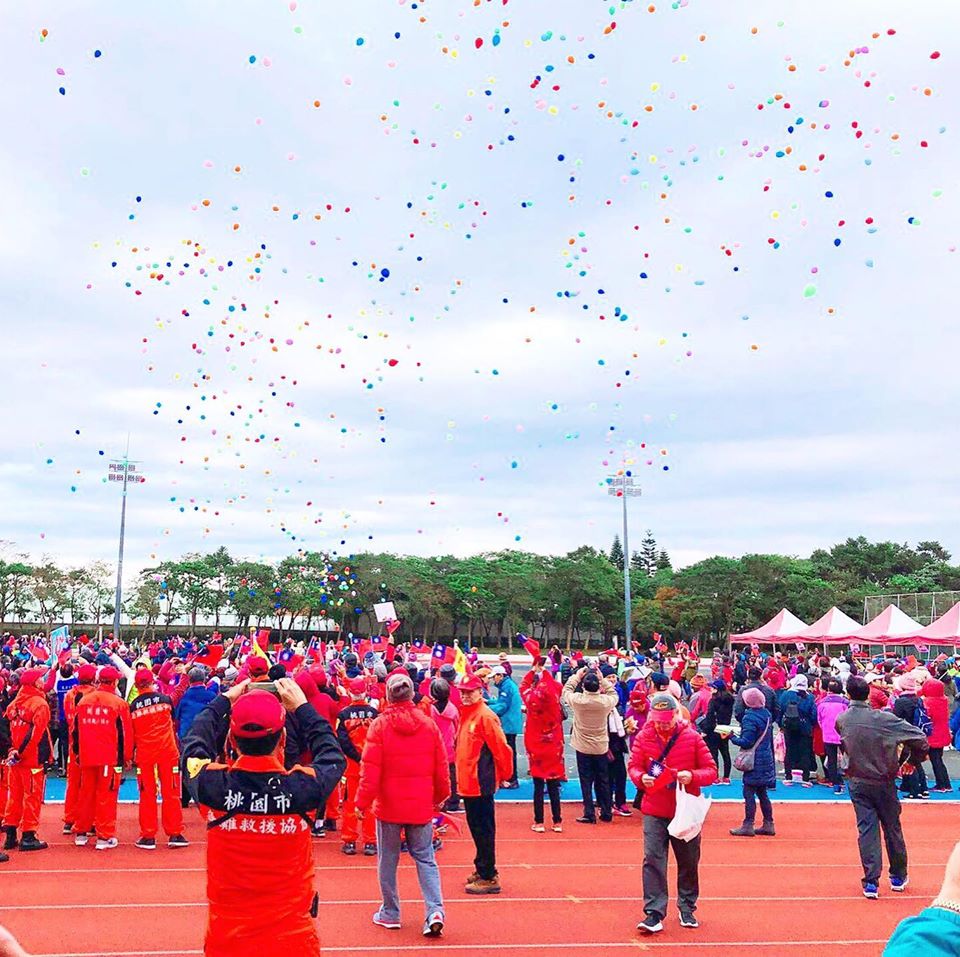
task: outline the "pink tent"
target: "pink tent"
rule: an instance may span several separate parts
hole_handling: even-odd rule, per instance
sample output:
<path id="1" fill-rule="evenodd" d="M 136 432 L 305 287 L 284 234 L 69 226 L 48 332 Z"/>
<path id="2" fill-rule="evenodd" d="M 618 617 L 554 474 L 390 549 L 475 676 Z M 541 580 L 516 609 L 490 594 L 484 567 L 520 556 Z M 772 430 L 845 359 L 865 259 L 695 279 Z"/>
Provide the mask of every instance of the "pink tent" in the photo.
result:
<path id="1" fill-rule="evenodd" d="M 838 635 L 837 638 L 849 638 L 851 643 L 878 644 L 902 644 L 910 642 L 919 635 L 923 627 L 900 610 L 897 606 L 890 604 L 868 624 L 848 632 L 844 635 Z"/>
<path id="2" fill-rule="evenodd" d="M 782 609 L 776 616 L 764 625 L 750 632 L 734 635 L 730 639 L 732 643 L 742 643 L 773 644 L 792 640 L 809 626 L 786 609 Z"/>
<path id="3" fill-rule="evenodd" d="M 945 613 L 929 625 L 921 629 L 917 637 L 926 642 L 959 645 L 960 641 L 960 602 L 958 602 Z"/>
<path id="4" fill-rule="evenodd" d="M 861 627 L 856 621 L 834 606 L 818 620 L 795 636 L 798 640 L 821 642 L 828 644 L 847 644 L 849 640 L 845 637 Z"/>

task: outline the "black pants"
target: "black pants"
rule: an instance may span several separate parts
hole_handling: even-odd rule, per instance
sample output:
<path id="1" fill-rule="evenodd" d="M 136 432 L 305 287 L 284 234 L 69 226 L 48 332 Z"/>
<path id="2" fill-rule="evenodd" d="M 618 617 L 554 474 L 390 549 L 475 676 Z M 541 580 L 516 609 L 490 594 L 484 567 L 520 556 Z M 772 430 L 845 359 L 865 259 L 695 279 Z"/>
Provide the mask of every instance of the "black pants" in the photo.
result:
<path id="1" fill-rule="evenodd" d="M 645 914 L 661 920 L 665 917 L 669 900 L 667 878 L 668 848 L 672 846 L 677 865 L 677 889 L 679 909 L 683 912 L 693 913 L 696 909 L 699 892 L 698 868 L 701 834 L 688 843 L 672 837 L 668 834 L 669 819 L 644 814 L 643 818 L 644 852 L 642 875 Z"/>
<path id="2" fill-rule="evenodd" d="M 561 802 L 560 798 L 561 784 L 560 780 L 546 780 L 534 777 L 533 781 L 534 787 L 533 798 L 534 822 L 541 825 L 544 821 L 544 796 L 545 784 L 549 797 L 553 824 L 561 824 Z"/>
<path id="3" fill-rule="evenodd" d="M 745 811 L 744 816 L 744 823 L 752 825 L 755 823 L 756 803 L 759 801 L 764 824 L 773 824 L 773 811 L 767 788 L 762 786 L 756 787 L 743 783 L 743 790 Z"/>
<path id="4" fill-rule="evenodd" d="M 505 736 L 513 754 L 513 767 L 512 774 L 509 780 L 510 783 L 516 783 L 518 779 L 518 764 L 517 741 L 517 734 L 506 734 Z"/>
<path id="5" fill-rule="evenodd" d="M 815 770 L 815 764 L 812 746 L 812 737 L 799 732 L 786 730 L 784 734 L 785 748 L 785 778 L 790 781 L 793 769 L 802 770 L 803 774 L 803 781 L 809 781 L 811 771 Z"/>
<path id="6" fill-rule="evenodd" d="M 594 789 L 596 793 L 596 803 L 599 807 L 601 820 L 612 820 L 612 810 L 609 773 L 609 761 L 606 754 L 588 754 L 577 751 L 577 766 L 583 801 L 583 817 L 593 818 L 597 815 L 594 800 Z"/>
<path id="7" fill-rule="evenodd" d="M 446 810 L 458 809 L 460 805 L 460 798 L 457 791 L 456 765 L 452 761 L 449 766 L 451 793 L 446 803 Z"/>
<path id="8" fill-rule="evenodd" d="M 950 789 L 951 787 L 949 776 L 943 760 L 943 747 L 935 748 L 929 748 L 929 758 L 934 772 L 935 780 L 935 787 L 939 789 Z"/>
<path id="9" fill-rule="evenodd" d="M 475 845 L 476 853 L 474 860 L 475 868 L 481 879 L 490 880 L 497 876 L 495 852 L 495 842 L 496 830 L 494 797 L 492 795 L 483 797 L 463 797 L 467 822 Z"/>
<path id="10" fill-rule="evenodd" d="M 857 820 L 859 851 L 864 872 L 863 884 L 878 884 L 882 867 L 880 832 L 882 826 L 889 864 L 890 877 L 907 877 L 907 852 L 900 822 L 900 805 L 894 783 L 875 784 L 857 780 L 848 780 L 848 785 Z"/>
<path id="11" fill-rule="evenodd" d="M 842 783 L 842 775 L 839 768 L 838 754 L 839 750 L 839 745 L 825 742 L 827 779 L 831 783 L 836 787 L 840 787 Z"/>
<path id="12" fill-rule="evenodd" d="M 706 735 L 705 742 L 718 769 L 720 768 L 720 757 L 722 757 L 723 765 L 723 770 L 719 777 L 726 779 L 730 777 L 731 766 L 730 743 L 728 739 L 722 737 L 714 731 Z"/>
<path id="13" fill-rule="evenodd" d="M 901 786 L 901 790 L 910 797 L 919 797 L 921 793 L 925 793 L 927 789 L 926 774 L 922 763 L 909 774 L 902 777 Z"/>
<path id="14" fill-rule="evenodd" d="M 57 733 L 57 765 L 61 774 L 65 776 L 69 750 L 69 726 L 65 720 L 58 726 Z"/>
<path id="15" fill-rule="evenodd" d="M 612 761 L 609 761 L 609 769 L 608 769 L 613 806 L 618 807 L 626 804 L 626 788 L 627 776 L 625 755 L 614 752 Z"/>

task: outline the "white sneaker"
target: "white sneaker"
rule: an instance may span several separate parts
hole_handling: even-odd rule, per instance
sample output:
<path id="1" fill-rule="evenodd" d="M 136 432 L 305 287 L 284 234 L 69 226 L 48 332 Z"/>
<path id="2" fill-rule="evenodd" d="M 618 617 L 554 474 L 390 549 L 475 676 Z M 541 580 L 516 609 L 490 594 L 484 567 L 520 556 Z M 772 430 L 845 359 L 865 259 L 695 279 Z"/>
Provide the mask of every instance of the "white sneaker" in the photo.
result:
<path id="1" fill-rule="evenodd" d="M 116 848 L 119 842 L 115 836 L 108 839 L 104 839 L 98 838 L 95 849 L 98 850 L 104 850 Z"/>
<path id="2" fill-rule="evenodd" d="M 89 835 L 83 832 L 74 834 L 74 844 L 79 847 L 86 846 L 89 840 Z"/>
<path id="3" fill-rule="evenodd" d="M 434 912 L 426 921 L 423 928 L 423 937 L 441 937 L 444 926 L 444 918 L 442 914 L 438 912 Z"/>
<path id="4" fill-rule="evenodd" d="M 401 925 L 399 920 L 392 920 L 382 917 L 380 911 L 377 911 L 373 916 L 372 920 L 374 924 L 383 928 L 391 930 L 396 930 L 400 929 Z"/>

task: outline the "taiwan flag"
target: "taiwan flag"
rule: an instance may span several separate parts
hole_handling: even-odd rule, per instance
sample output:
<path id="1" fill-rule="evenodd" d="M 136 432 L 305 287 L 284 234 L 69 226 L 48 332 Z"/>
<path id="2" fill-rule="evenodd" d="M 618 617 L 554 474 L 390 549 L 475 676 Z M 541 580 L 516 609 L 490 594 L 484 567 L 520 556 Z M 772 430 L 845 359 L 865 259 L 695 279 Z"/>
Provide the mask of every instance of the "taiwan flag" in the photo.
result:
<path id="1" fill-rule="evenodd" d="M 527 653 L 531 655 L 534 664 L 538 663 L 541 656 L 541 647 L 537 641 L 522 633 L 518 633 L 516 637 L 518 641 Z"/>
<path id="2" fill-rule="evenodd" d="M 435 669 L 446 663 L 455 664 L 456 660 L 456 653 L 454 648 L 439 643 L 434 645 L 431 656 L 431 667 Z"/>

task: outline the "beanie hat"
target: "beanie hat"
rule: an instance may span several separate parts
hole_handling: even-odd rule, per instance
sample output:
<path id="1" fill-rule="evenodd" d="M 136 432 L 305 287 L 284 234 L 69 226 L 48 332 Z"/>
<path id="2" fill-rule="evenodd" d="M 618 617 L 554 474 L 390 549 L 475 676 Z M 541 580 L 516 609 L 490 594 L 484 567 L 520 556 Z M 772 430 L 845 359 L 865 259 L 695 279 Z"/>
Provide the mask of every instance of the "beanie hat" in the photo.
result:
<path id="1" fill-rule="evenodd" d="M 761 708 L 766 707 L 766 700 L 764 694 L 759 688 L 753 687 L 743 689 L 742 695 L 742 699 L 745 706 L 749 708 Z"/>
<path id="2" fill-rule="evenodd" d="M 408 675 L 402 674 L 397 674 L 389 677 L 386 684 L 386 695 L 388 703 L 395 703 L 408 701 L 412 700 L 414 693 L 414 688 L 413 683 Z"/>
<path id="3" fill-rule="evenodd" d="M 901 692 L 905 694 L 915 694 L 917 690 L 917 683 L 915 677 L 912 675 L 908 674 L 900 677 L 897 681 Z"/>
<path id="4" fill-rule="evenodd" d="M 706 683 L 706 679 L 703 675 L 697 674 L 691 679 L 690 683 L 692 688 L 697 689 L 703 688 Z"/>
<path id="5" fill-rule="evenodd" d="M 725 682 L 721 679 L 716 679 L 710 683 L 710 687 L 719 691 L 725 691 L 727 687 Z"/>
<path id="6" fill-rule="evenodd" d="M 278 733 L 283 729 L 285 721 L 284 708 L 274 695 L 265 691 L 253 690 L 242 694 L 232 708 L 230 719 L 230 728 L 236 738 L 249 739 L 261 738 Z"/>

